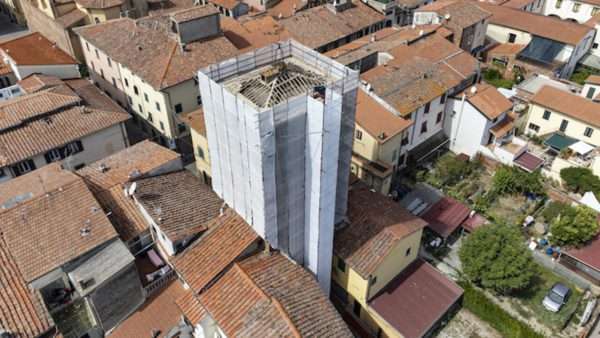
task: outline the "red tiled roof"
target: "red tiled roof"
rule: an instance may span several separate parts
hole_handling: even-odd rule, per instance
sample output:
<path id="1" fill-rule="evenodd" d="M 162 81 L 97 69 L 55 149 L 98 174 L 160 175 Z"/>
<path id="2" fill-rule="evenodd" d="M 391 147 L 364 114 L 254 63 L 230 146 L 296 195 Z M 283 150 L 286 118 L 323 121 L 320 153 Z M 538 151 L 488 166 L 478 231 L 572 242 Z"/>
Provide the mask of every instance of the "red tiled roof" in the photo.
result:
<path id="1" fill-rule="evenodd" d="M 426 213 L 421 216 L 428 223 L 428 227 L 444 238 L 446 238 L 456 230 L 468 217 L 471 211 L 468 206 L 450 197 L 444 197 L 428 209 Z"/>
<path id="2" fill-rule="evenodd" d="M 109 189 L 101 191 L 94 195 L 105 212 L 110 214 L 109 218 L 123 241 L 128 241 L 144 233 L 148 228 L 148 224 L 141 212 L 133 200 L 125 195 L 124 187 L 119 184 Z"/>
<path id="3" fill-rule="evenodd" d="M 13 59 L 17 65 L 48 65 L 79 64 L 76 60 L 68 54 L 39 33 L 36 32 L 31 34 L 14 39 L 0 44 L 0 48 Z"/>
<path id="4" fill-rule="evenodd" d="M 462 295 L 463 291 L 459 286 L 428 263 L 424 261 L 417 259 L 385 287 L 380 294 L 368 303 L 383 319 L 397 330 L 406 338 L 420 338 L 437 322 Z"/>
<path id="5" fill-rule="evenodd" d="M 15 335 L 16 338 L 32 338 L 37 337 L 51 329 L 54 324 L 43 302 L 39 293 L 30 289 L 14 261 L 2 236 L 0 236 L 0 329 L 4 329 Z"/>
<path id="6" fill-rule="evenodd" d="M 238 215 L 230 209 L 221 216 L 214 219 L 208 227 L 210 230 L 200 238 L 190 247 L 172 260 L 175 268 L 186 283 L 196 292 L 200 292 L 219 274 L 227 267 L 233 263 L 247 248 L 259 238 L 252 228 Z"/>
<path id="7" fill-rule="evenodd" d="M 145 304 L 141 307 L 117 327 L 108 337 L 113 338 L 125 338 L 150 337 L 152 330 L 156 330 L 160 332 L 160 337 L 162 337 L 180 321 L 182 313 L 175 301 L 185 294 L 185 290 L 179 281 L 175 280 L 170 283 L 166 288 L 161 291 L 155 296 L 146 300 Z"/>
<path id="8" fill-rule="evenodd" d="M 584 246 L 580 248 L 576 248 L 565 251 L 564 254 L 568 255 L 597 270 L 600 271 L 600 236 L 598 236 Z"/>
<path id="9" fill-rule="evenodd" d="M 420 230 L 426 226 L 426 222 L 420 218 L 411 214 L 401 206 L 390 199 L 376 192 L 372 192 L 363 182 L 358 181 L 350 187 L 348 195 L 348 225 L 336 232 L 334 238 L 334 252 L 359 274 L 365 279 L 377 269 L 384 259 L 400 240 Z"/>
<path id="10" fill-rule="evenodd" d="M 543 159 L 538 157 L 527 151 L 517 157 L 514 161 L 514 163 L 518 165 L 527 171 L 532 172 L 536 170 L 540 167 L 541 167 L 544 162 L 544 160 Z"/>
<path id="11" fill-rule="evenodd" d="M 175 302 L 187 319 L 194 325 L 198 324 L 207 314 L 205 309 L 193 291 L 190 289 L 185 292 L 185 294 L 178 298 Z"/>

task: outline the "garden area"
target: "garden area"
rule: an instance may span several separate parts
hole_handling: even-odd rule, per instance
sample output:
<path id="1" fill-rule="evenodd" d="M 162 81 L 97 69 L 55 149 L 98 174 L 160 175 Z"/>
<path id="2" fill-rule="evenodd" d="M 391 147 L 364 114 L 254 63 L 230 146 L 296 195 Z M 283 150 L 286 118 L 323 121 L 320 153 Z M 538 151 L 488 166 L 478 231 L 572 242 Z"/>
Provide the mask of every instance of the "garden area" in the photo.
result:
<path id="1" fill-rule="evenodd" d="M 591 75 L 600 75 L 600 71 L 597 70 L 593 68 L 582 65 L 578 65 L 574 72 L 573 73 L 570 78 L 570 81 L 572 81 L 581 85 L 583 85 L 584 84 L 586 79 Z"/>
<path id="2" fill-rule="evenodd" d="M 484 81 L 493 86 L 498 88 L 502 88 L 511 89 L 516 82 L 512 79 L 508 79 L 504 78 L 499 70 L 494 68 L 488 68 L 482 72 L 483 77 Z"/>

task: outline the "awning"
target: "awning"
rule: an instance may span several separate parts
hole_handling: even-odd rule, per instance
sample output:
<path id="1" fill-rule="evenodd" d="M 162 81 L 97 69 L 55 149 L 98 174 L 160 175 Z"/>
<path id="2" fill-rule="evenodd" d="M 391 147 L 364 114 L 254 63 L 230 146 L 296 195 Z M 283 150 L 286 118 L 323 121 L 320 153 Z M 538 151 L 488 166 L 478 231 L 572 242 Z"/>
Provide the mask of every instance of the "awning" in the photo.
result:
<path id="1" fill-rule="evenodd" d="M 559 152 L 564 149 L 577 142 L 578 140 L 574 139 L 558 133 L 554 134 L 544 141 L 544 144 Z"/>
<path id="2" fill-rule="evenodd" d="M 582 141 L 579 141 L 569 146 L 569 149 L 573 150 L 576 153 L 580 155 L 585 155 L 594 150 L 596 148 Z"/>
<path id="3" fill-rule="evenodd" d="M 536 170 L 541 167 L 544 162 L 543 159 L 527 151 L 518 156 L 514 161 L 515 164 L 526 171 L 531 172 Z"/>
<path id="4" fill-rule="evenodd" d="M 445 239 L 449 237 L 469 216 L 471 211 L 468 206 L 450 197 L 444 197 L 432 206 L 425 214 L 420 217 L 428 223 L 428 227 L 440 236 Z"/>
<path id="5" fill-rule="evenodd" d="M 585 205 L 598 212 L 600 212 L 600 203 L 593 192 L 589 191 L 584 194 L 582 198 L 579 202 Z"/>

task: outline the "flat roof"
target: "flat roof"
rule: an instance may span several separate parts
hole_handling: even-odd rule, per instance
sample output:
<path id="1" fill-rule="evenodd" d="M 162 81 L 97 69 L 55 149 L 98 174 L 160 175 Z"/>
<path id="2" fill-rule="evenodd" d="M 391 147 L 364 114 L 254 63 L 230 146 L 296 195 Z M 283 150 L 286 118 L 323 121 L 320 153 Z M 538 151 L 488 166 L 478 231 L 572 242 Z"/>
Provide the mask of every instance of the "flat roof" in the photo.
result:
<path id="1" fill-rule="evenodd" d="M 536 156 L 528 151 L 526 151 L 520 155 L 516 159 L 515 157 L 514 163 L 518 165 L 525 170 L 529 172 L 533 172 L 542 166 L 545 161 L 541 158 Z"/>
<path id="2" fill-rule="evenodd" d="M 406 338 L 419 338 L 426 334 L 462 296 L 463 290 L 459 286 L 428 263 L 418 258 L 384 288 L 369 304 L 383 319 L 397 330 Z"/>

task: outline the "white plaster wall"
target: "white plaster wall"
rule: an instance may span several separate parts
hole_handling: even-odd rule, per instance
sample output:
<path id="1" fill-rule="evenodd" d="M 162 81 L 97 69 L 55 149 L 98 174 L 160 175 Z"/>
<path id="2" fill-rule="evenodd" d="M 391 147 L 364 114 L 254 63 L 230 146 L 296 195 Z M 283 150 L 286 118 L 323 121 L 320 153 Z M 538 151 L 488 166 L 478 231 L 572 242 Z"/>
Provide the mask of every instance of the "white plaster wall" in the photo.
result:
<path id="1" fill-rule="evenodd" d="M 543 14 L 547 16 L 557 16 L 562 19 L 573 19 L 580 23 L 584 23 L 592 17 L 592 12 L 595 7 L 600 7 L 600 6 L 596 6 L 583 2 L 578 2 L 580 5 L 578 12 L 573 12 L 573 6 L 576 2 L 571 0 L 562 0 L 560 8 L 556 8 L 557 0 L 547 0 L 543 9 Z"/>
<path id="2" fill-rule="evenodd" d="M 441 96 L 432 100 L 430 104 L 430 108 L 427 114 L 424 113 L 424 106 L 420 107 L 414 112 L 412 114 L 413 125 L 410 129 L 412 130 L 411 135 L 412 139 L 411 140 L 410 149 L 413 149 L 443 129 L 443 125 L 445 104 L 440 104 Z M 427 122 L 427 132 L 421 133 L 422 122 Z M 442 114 L 442 118 L 440 122 L 436 123 L 437 115 L 441 112 Z"/>
<path id="3" fill-rule="evenodd" d="M 517 30 L 494 24 L 490 23 L 488 26 L 486 35 L 490 38 L 500 43 L 508 43 L 509 35 L 511 33 L 515 34 L 516 36 L 515 44 L 521 44 L 525 45 L 529 43 L 532 38 L 531 34 Z"/>
<path id="4" fill-rule="evenodd" d="M 460 97 L 456 99 L 449 99 L 449 104 L 451 108 L 445 119 L 444 126 L 444 131 L 450 141 L 450 150 L 456 153 L 463 153 L 472 157 L 476 155 L 484 141 L 485 136 L 488 131 L 487 126 L 489 121 L 483 115 L 466 100 L 463 102 Z"/>

